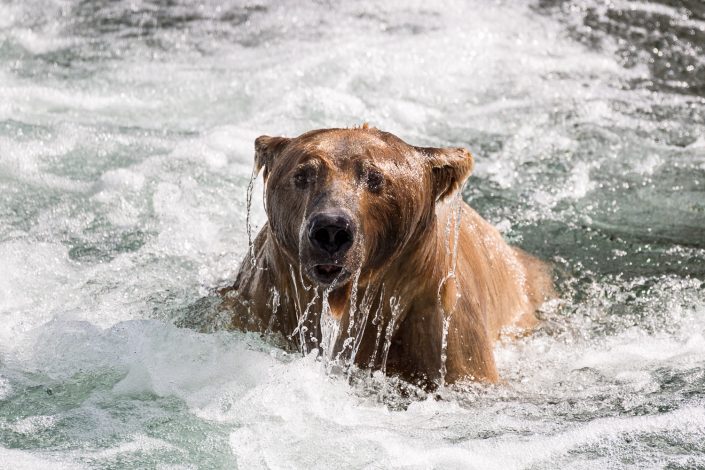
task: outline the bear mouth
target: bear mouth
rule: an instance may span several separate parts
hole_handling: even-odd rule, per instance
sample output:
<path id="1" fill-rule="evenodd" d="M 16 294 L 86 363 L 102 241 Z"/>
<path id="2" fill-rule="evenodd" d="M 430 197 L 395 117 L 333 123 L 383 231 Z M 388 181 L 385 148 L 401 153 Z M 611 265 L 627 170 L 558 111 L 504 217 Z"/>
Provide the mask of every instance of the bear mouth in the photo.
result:
<path id="1" fill-rule="evenodd" d="M 317 264 L 319 265 L 314 265 L 310 271 L 311 277 L 320 284 L 329 285 L 334 283 L 341 284 L 347 279 L 348 275 L 347 271 L 342 266 L 333 264 Z"/>

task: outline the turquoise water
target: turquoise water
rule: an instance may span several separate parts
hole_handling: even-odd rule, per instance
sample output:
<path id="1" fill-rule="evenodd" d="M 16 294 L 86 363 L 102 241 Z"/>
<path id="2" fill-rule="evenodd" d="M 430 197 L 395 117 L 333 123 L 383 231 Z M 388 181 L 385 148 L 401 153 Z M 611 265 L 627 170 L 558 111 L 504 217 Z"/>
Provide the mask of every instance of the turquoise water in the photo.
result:
<path id="1" fill-rule="evenodd" d="M 697 2 L 544 1 L 524 7 L 514 2 L 303 2 L 287 5 L 274 2 L 12 1 L 0 2 L 0 461 L 5 468 L 705 468 L 705 9 Z M 313 128 L 357 125 L 366 121 L 418 145 L 463 145 L 476 155 L 476 170 L 463 191 L 465 199 L 502 230 L 507 239 L 554 263 L 562 301 L 543 312 L 543 327 L 532 336 L 495 348 L 504 383 L 496 386 L 468 385 L 443 389 L 431 396 L 379 377 L 330 375 L 316 358 L 290 354 L 253 336 L 219 330 L 213 315 L 213 289 L 232 281 L 246 248 L 246 189 L 252 169 L 253 139 L 261 134 L 294 135 Z M 254 224 L 264 222 L 259 181 L 252 210 Z"/>

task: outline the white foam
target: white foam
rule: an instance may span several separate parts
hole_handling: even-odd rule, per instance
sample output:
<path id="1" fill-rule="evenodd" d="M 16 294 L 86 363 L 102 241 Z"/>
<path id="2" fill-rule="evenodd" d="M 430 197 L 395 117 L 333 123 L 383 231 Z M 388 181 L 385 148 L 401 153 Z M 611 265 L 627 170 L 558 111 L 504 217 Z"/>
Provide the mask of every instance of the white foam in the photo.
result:
<path id="1" fill-rule="evenodd" d="M 76 90 L 16 83 L 14 86 L 0 86 L 0 98 L 4 101 L 14 103 L 17 114 L 27 114 L 32 115 L 41 110 L 50 113 L 55 110 L 111 111 L 132 110 L 152 106 L 138 98 L 131 96 L 126 93 L 111 95 L 92 93 Z"/>
<path id="2" fill-rule="evenodd" d="M 134 191 L 139 191 L 144 186 L 145 180 L 145 175 L 126 169 L 121 168 L 116 170 L 111 170 L 105 173 L 101 177 L 102 188 L 107 190 L 114 189 Z"/>
<path id="3" fill-rule="evenodd" d="M 65 289 L 75 273 L 67 258 L 67 249 L 57 244 L 16 241 L 0 243 L 0 257 L 4 268 L 0 272 L 0 314 L 3 318 L 0 334 L 2 347 L 7 347 L 12 344 L 16 335 L 48 320 L 52 314 L 43 308 Z"/>
<path id="4" fill-rule="evenodd" d="M 12 5 L 4 3 L 0 5 L 0 28 L 8 28 L 15 24 L 19 15 L 19 9 L 16 5 Z"/>
<path id="5" fill-rule="evenodd" d="M 89 468 L 75 461 L 63 462 L 53 456 L 42 458 L 37 456 L 29 452 L 20 450 L 8 449 L 0 447 L 0 460 L 6 468 L 11 468 L 14 470 L 35 470 L 39 468 L 52 469 L 60 470 L 61 469 L 74 469 Z"/>
<path id="6" fill-rule="evenodd" d="M 702 430 L 703 409 L 690 401 L 670 412 L 636 418 L 624 414 L 648 403 L 659 388 L 658 369 L 678 374 L 701 366 L 705 348 L 701 310 L 683 312 L 664 294 L 662 309 L 649 307 L 648 323 L 661 321 L 669 326 L 624 328 L 595 335 L 592 322 L 608 322 L 609 292 L 588 292 L 587 307 L 576 305 L 555 336 L 541 333 L 495 349 L 501 375 L 507 382 L 495 387 L 473 386 L 439 390 L 440 397 L 413 402 L 406 411 L 393 411 L 380 401 L 384 395 L 403 401 L 379 375 L 356 385 L 329 374 L 313 356 L 290 355 L 254 337 L 235 333 L 202 334 L 170 325 L 174 309 L 192 309 L 193 298 L 232 278 L 246 249 L 245 192 L 253 165 L 253 141 L 259 134 L 294 135 L 315 127 L 356 125 L 366 121 L 420 145 L 468 145 L 477 158 L 476 175 L 527 199 L 534 215 L 500 213 L 498 227 L 507 232 L 563 202 L 582 198 L 595 188 L 590 173 L 617 154 L 586 156 L 571 123 L 597 129 L 618 143 L 618 128 L 647 133 L 674 122 L 651 123 L 612 104 L 688 106 L 685 98 L 617 87 L 626 80 L 646 77 L 645 65 L 625 71 L 609 52 L 592 51 L 566 38 L 565 28 L 519 4 L 450 1 L 435 4 L 420 1 L 347 3 L 323 10 L 318 4 L 270 4 L 233 30 L 222 20 L 223 34 L 204 33 L 198 20 L 174 33 L 165 29 L 148 38 L 110 37 L 112 56 L 95 59 L 93 39 L 68 38 L 73 20 L 41 13 L 63 7 L 55 3 L 28 13 L 45 19 L 48 27 L 31 29 L 12 6 L 0 5 L 0 34 L 28 52 L 0 73 L 0 118 L 13 121 L 0 136 L 0 178 L 38 207 L 0 206 L 0 216 L 20 219 L 0 242 L 0 399 L 19 402 L 27 384 L 101 385 L 82 399 L 76 391 L 76 414 L 25 409 L 22 419 L 5 420 L 3 429 L 32 437 L 59 429 L 68 437 L 52 452 L 0 450 L 0 461 L 16 468 L 79 467 L 81 462 L 105 463 L 146 453 L 193 452 L 195 434 L 147 436 L 150 416 L 165 416 L 177 427 L 186 419 L 197 420 L 208 440 L 219 431 L 229 437 L 229 449 L 242 467 L 522 468 L 528 465 L 558 467 L 567 459 L 574 467 L 613 466 L 620 455 L 583 461 L 585 446 L 616 446 L 645 432 L 685 435 Z M 123 420 L 134 420 L 109 448 L 96 449 L 90 436 L 72 434 L 61 426 L 66 417 L 86 419 L 88 429 L 123 429 Z M 66 47 L 77 54 L 75 65 L 46 75 L 39 55 Z M 665 159 L 654 146 L 643 159 L 625 161 L 633 171 L 647 176 L 657 172 Z M 567 402 L 576 399 L 574 407 L 607 406 L 622 417 L 574 416 Z M 261 177 L 256 180 L 253 208 L 255 231 L 264 221 Z M 665 283 L 662 291 L 697 298 L 698 286 Z M 106 254 L 98 259 L 69 257 L 74 246 Z M 139 248 L 118 247 L 121 234 L 143 237 Z M 475 143 L 502 144 L 490 162 Z M 111 407 L 133 404 L 144 414 L 130 418 Z M 246 47 L 233 43 L 243 29 L 254 42 Z M 79 155 L 91 168 L 73 169 L 66 164 Z M 548 187 L 533 184 L 554 164 Z M 702 137 L 686 149 L 698 158 Z M 165 40 L 164 50 L 148 46 Z"/>
<path id="7" fill-rule="evenodd" d="M 172 154 L 174 158 L 197 159 L 204 161 L 207 165 L 213 169 L 223 168 L 227 164 L 228 160 L 227 155 L 223 152 L 214 149 L 202 141 L 194 141 L 190 142 L 187 142 L 179 146 Z"/>
<path id="8" fill-rule="evenodd" d="M 648 155 L 642 160 L 635 162 L 634 167 L 635 171 L 641 174 L 650 176 L 664 163 L 662 159 L 659 155 L 653 153 Z"/>
<path id="9" fill-rule="evenodd" d="M 46 415 L 40 415 L 38 416 L 32 416 L 21 419 L 7 426 L 8 428 L 17 433 L 28 435 L 43 431 L 50 429 L 56 425 L 56 419 L 54 416 Z"/>
<path id="10" fill-rule="evenodd" d="M 59 32 L 45 29 L 38 33 L 31 29 L 21 28 L 13 29 L 12 35 L 14 40 L 23 48 L 32 54 L 43 54 L 68 47 L 75 44 L 76 40 L 63 38 L 57 35 Z"/>
<path id="11" fill-rule="evenodd" d="M 90 184 L 54 174 L 45 170 L 46 162 L 75 150 L 80 140 L 85 137 L 84 130 L 68 126 L 58 126 L 57 135 L 50 135 L 49 139 L 41 139 L 29 141 L 21 136 L 18 140 L 0 136 L 0 170 L 20 181 L 24 181 L 39 186 L 71 192 L 84 192 L 90 188 Z"/>
<path id="12" fill-rule="evenodd" d="M 633 433 L 652 433 L 680 431 L 686 429 L 698 432 L 703 429 L 703 418 L 705 418 L 705 409 L 701 407 L 687 407 L 676 411 L 656 416 L 650 416 L 626 418 L 612 418 L 598 419 L 567 432 L 547 437 L 540 436 L 530 437 L 525 441 L 506 443 L 499 439 L 479 440 L 470 443 L 467 457 L 486 461 L 478 468 L 517 469 L 568 454 L 572 449 L 594 443 L 602 443 L 615 441 L 623 435 Z"/>

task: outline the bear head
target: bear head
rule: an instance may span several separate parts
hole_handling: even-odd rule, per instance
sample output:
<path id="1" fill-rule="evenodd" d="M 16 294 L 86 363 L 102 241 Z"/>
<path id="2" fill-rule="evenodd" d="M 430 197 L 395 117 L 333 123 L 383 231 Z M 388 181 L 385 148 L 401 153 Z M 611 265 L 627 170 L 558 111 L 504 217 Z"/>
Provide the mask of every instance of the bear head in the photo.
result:
<path id="1" fill-rule="evenodd" d="M 255 140 L 255 166 L 257 172 L 263 170 L 265 185 L 265 204 L 268 222 L 275 243 L 291 264 L 317 286 L 330 291 L 345 286 L 355 277 L 362 281 L 369 280 L 388 266 L 412 244 L 424 237 L 435 217 L 435 205 L 458 190 L 472 170 L 473 161 L 469 152 L 462 148 L 413 147 L 393 135 L 364 125 L 360 128 L 314 130 L 294 138 L 261 136 Z"/>

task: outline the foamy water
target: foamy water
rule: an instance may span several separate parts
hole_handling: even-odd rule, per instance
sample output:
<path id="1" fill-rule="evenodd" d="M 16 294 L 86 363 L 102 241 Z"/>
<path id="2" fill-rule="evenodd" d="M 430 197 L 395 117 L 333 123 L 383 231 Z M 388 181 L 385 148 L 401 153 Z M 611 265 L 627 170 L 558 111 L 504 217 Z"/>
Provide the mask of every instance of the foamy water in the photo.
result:
<path id="1" fill-rule="evenodd" d="M 605 4 L 588 0 L 520 6 L 514 2 L 367 2 L 341 5 L 218 2 L 158 4 L 154 2 L 11 1 L 0 4 L 0 459 L 4 468 L 664 468 L 705 467 L 705 114 L 703 83 L 705 12 L 673 8 L 665 2 Z M 232 281 L 246 249 L 246 191 L 252 169 L 253 141 L 259 134 L 294 135 L 313 128 L 358 125 L 365 120 L 418 145 L 463 145 L 475 154 L 476 168 L 463 197 L 502 230 L 507 239 L 554 263 L 563 300 L 545 311 L 543 327 L 533 335 L 495 348 L 503 383 L 495 386 L 468 384 L 440 390 L 432 396 L 377 375 L 338 376 L 312 356 L 291 355 L 255 336 L 218 330 L 212 315 L 213 289 Z M 264 220 L 260 181 L 255 187 L 252 218 L 256 229 Z"/>

